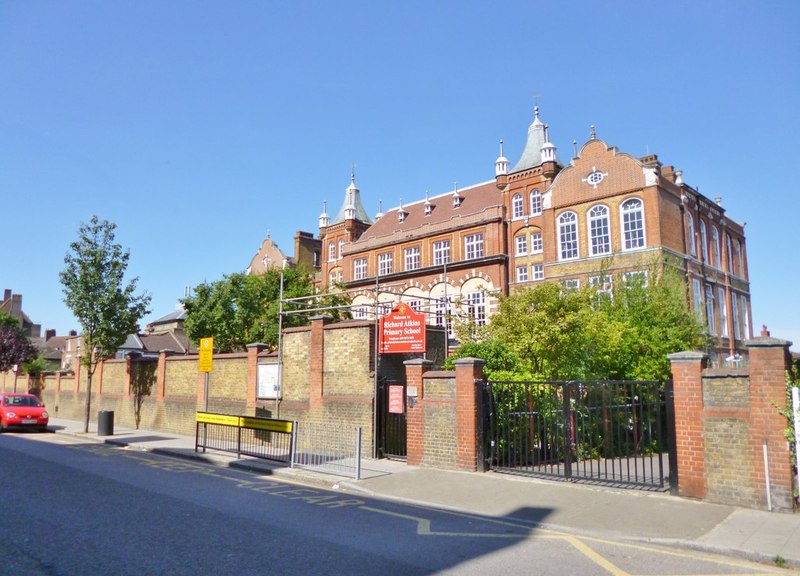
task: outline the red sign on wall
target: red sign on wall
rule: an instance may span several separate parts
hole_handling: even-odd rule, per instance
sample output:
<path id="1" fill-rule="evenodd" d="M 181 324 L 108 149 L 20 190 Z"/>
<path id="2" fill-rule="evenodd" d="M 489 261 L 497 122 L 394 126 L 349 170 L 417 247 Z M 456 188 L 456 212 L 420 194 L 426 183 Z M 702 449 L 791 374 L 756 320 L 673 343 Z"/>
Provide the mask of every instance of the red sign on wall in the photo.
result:
<path id="1" fill-rule="evenodd" d="M 426 352 L 426 332 L 424 315 L 416 312 L 406 304 L 402 303 L 394 307 L 389 314 L 380 319 L 380 332 L 379 349 L 380 353 L 399 353 Z"/>

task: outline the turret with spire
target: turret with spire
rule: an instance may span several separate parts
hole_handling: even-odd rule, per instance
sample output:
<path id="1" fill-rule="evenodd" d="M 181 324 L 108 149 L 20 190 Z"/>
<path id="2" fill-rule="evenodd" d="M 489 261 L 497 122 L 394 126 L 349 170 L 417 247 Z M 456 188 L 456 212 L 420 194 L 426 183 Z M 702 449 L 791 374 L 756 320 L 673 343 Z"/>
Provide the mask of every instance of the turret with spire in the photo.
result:
<path id="1" fill-rule="evenodd" d="M 553 162 L 557 167 L 558 163 L 555 146 L 549 140 L 548 128 L 542 121 L 539 116 L 539 108 L 537 104 L 534 108 L 534 119 L 528 130 L 528 136 L 525 148 L 520 159 L 515 166 L 511 169 L 511 173 L 518 172 L 539 166 L 546 162 Z"/>

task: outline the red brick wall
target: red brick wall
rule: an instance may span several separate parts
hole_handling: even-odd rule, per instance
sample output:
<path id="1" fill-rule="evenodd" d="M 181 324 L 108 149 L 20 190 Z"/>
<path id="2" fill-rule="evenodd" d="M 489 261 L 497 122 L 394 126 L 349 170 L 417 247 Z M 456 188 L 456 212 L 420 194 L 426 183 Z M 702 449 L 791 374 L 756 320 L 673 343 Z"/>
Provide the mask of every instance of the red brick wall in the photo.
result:
<path id="1" fill-rule="evenodd" d="M 789 446 L 783 434 L 787 421 L 777 410 L 786 405 L 785 371 L 788 367 L 788 342 L 765 336 L 747 342 L 750 361 L 749 369 L 707 369 L 707 355 L 699 352 L 684 352 L 671 355 L 674 393 L 676 444 L 678 467 L 678 493 L 683 496 L 699 498 L 714 502 L 758 508 L 793 509 L 791 461 Z M 769 472 L 769 484 L 766 480 L 764 450 L 766 444 Z"/>

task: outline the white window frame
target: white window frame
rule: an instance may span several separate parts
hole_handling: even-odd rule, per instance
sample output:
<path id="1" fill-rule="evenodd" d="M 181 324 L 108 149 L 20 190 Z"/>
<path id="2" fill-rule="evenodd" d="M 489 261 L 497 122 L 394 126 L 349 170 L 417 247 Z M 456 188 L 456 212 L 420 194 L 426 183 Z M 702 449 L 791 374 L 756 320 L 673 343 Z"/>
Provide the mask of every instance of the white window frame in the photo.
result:
<path id="1" fill-rule="evenodd" d="M 712 225 L 711 229 L 712 249 L 712 254 L 713 260 L 712 265 L 717 268 L 721 270 L 722 264 L 722 259 L 720 238 L 719 231 L 717 227 Z"/>
<path id="2" fill-rule="evenodd" d="M 704 220 L 700 219 L 700 230 L 701 252 L 702 259 L 705 264 L 709 264 L 708 243 L 708 239 L 707 228 L 706 224 Z"/>
<path id="3" fill-rule="evenodd" d="M 725 291 L 724 287 L 719 286 L 717 290 L 717 297 L 720 319 L 720 335 L 723 337 L 728 337 L 728 324 L 727 326 L 728 318 Z"/>
<path id="4" fill-rule="evenodd" d="M 465 293 L 464 301 L 466 305 L 466 312 L 469 317 L 476 325 L 481 326 L 486 325 L 487 319 L 487 312 L 486 293 L 482 291 L 477 291 L 473 292 Z"/>
<path id="5" fill-rule="evenodd" d="M 334 241 L 330 241 L 328 245 L 328 261 L 331 262 L 335 261 L 336 257 L 336 245 Z"/>
<path id="6" fill-rule="evenodd" d="M 693 257 L 697 258 L 697 243 L 695 235 L 696 234 L 695 230 L 694 219 L 691 213 L 687 213 L 687 225 L 688 233 L 687 231 L 689 254 Z"/>
<path id="7" fill-rule="evenodd" d="M 536 216 L 542 214 L 542 197 L 541 192 L 537 189 L 535 189 L 530 192 L 530 212 L 531 216 Z"/>
<path id="8" fill-rule="evenodd" d="M 419 246 L 414 246 L 405 248 L 404 253 L 404 270 L 409 271 L 419 269 L 421 265 L 420 255 L 421 251 Z"/>
<path id="9" fill-rule="evenodd" d="M 572 260 L 580 257 L 579 247 L 578 226 L 578 222 L 577 213 L 570 211 L 559 214 L 558 221 L 559 260 Z"/>
<path id="10" fill-rule="evenodd" d="M 748 339 L 750 331 L 749 328 L 750 324 L 747 306 L 747 296 L 742 295 L 739 300 L 741 306 L 742 318 L 742 333 L 743 339 Z"/>
<path id="11" fill-rule="evenodd" d="M 692 280 L 693 294 L 693 307 L 695 312 L 696 318 L 699 323 L 703 323 L 703 312 L 702 291 L 702 287 L 699 279 L 695 278 Z"/>
<path id="12" fill-rule="evenodd" d="M 524 215 L 524 201 L 522 195 L 518 193 L 512 197 L 512 219 L 521 219 Z"/>
<path id="13" fill-rule="evenodd" d="M 378 255 L 378 275 L 383 276 L 393 273 L 393 252 L 385 252 Z"/>
<path id="14" fill-rule="evenodd" d="M 527 255 L 527 235 L 515 236 L 515 256 L 522 256 Z"/>
<path id="15" fill-rule="evenodd" d="M 466 235 L 464 238 L 464 252 L 466 260 L 471 260 L 481 258 L 484 256 L 484 246 L 483 233 L 478 232 L 473 234 Z"/>
<path id="16" fill-rule="evenodd" d="M 647 288 L 648 278 L 648 272 L 645 270 L 634 270 L 632 271 L 627 271 L 622 273 L 623 285 L 633 278 L 643 278 L 642 286 Z"/>
<path id="17" fill-rule="evenodd" d="M 526 282 L 529 280 L 528 268 L 527 264 L 522 266 L 516 266 L 516 279 L 517 283 Z"/>
<path id="18" fill-rule="evenodd" d="M 367 258 L 357 258 L 353 260 L 353 269 L 354 271 L 353 276 L 355 280 L 361 280 L 367 278 Z"/>
<path id="19" fill-rule="evenodd" d="M 532 267 L 532 280 L 537 281 L 544 280 L 545 277 L 544 272 L 544 266 L 541 264 L 534 264 Z"/>
<path id="20" fill-rule="evenodd" d="M 451 257 L 450 242 L 449 238 L 444 240 L 436 241 L 433 242 L 433 257 L 435 266 L 440 266 L 451 262 Z"/>
<path id="21" fill-rule="evenodd" d="M 592 276 L 587 280 L 590 287 L 595 287 L 597 293 L 604 293 L 610 296 L 613 292 L 613 276 L 608 274 Z"/>
<path id="22" fill-rule="evenodd" d="M 731 307 L 731 311 L 733 319 L 734 337 L 737 340 L 741 339 L 741 328 L 739 314 L 739 303 L 738 296 L 736 292 L 732 292 L 731 295 L 732 304 Z"/>
<path id="23" fill-rule="evenodd" d="M 343 247 L 345 243 L 343 239 L 339 239 L 338 244 L 338 259 L 341 259 L 343 256 Z"/>
<path id="24" fill-rule="evenodd" d="M 607 206 L 599 204 L 590 208 L 587 213 L 587 217 L 589 225 L 589 232 L 590 238 L 589 245 L 590 255 L 594 256 L 608 254 L 611 252 L 611 241 L 609 211 Z"/>
<path id="25" fill-rule="evenodd" d="M 716 318 L 714 306 L 714 302 L 715 298 L 714 293 L 713 286 L 706 285 L 705 290 L 705 307 L 707 324 L 708 330 L 710 335 L 717 335 L 716 324 Z"/>
<path id="26" fill-rule="evenodd" d="M 449 319 L 452 311 L 452 298 L 450 297 L 441 296 L 436 299 L 434 303 L 434 315 L 433 322 L 435 326 L 446 327 L 448 338 L 453 338 L 455 334 L 453 324 Z"/>
<path id="27" fill-rule="evenodd" d="M 620 205 L 620 209 L 622 229 L 622 247 L 623 251 L 637 250 L 646 247 L 645 215 L 644 210 L 644 202 L 639 198 L 629 198 Z"/>
<path id="28" fill-rule="evenodd" d="M 735 245 L 736 249 L 736 253 L 738 265 L 738 277 L 745 278 L 744 255 L 744 247 L 741 240 L 737 238 L 737 241 Z"/>
<path id="29" fill-rule="evenodd" d="M 576 278 L 571 279 L 566 279 L 561 281 L 561 285 L 564 290 L 572 291 L 573 290 L 580 290 L 580 280 Z"/>
<path id="30" fill-rule="evenodd" d="M 543 252 L 543 245 L 542 232 L 531 232 L 530 250 L 531 254 L 537 254 Z"/>

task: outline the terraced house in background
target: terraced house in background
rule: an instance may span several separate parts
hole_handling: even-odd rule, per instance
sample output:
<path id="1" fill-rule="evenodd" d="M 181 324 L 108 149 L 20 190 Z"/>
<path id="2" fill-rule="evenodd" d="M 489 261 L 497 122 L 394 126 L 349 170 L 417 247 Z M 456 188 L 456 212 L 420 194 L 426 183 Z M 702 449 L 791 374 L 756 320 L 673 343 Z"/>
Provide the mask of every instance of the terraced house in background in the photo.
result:
<path id="1" fill-rule="evenodd" d="M 681 171 L 661 163 L 655 154 L 640 158 L 621 152 L 597 137 L 593 126 L 588 140 L 567 164 L 562 163 L 536 106 L 524 150 L 513 167 L 503 153 L 502 141 L 494 179 L 399 205 L 370 219 L 365 209 L 353 175 L 339 212 L 331 218 L 324 209 L 319 218 L 319 237 L 300 231 L 295 238 L 295 258 L 317 271 L 317 282 L 325 290 L 343 286 L 353 294 L 353 313 L 356 318 L 370 318 L 400 301 L 426 313 L 430 324 L 452 327 L 451 318 L 468 317 L 482 325 L 497 308 L 498 296 L 542 281 L 559 282 L 569 289 L 592 284 L 604 291 L 634 275 L 646 276 L 652 265 L 675 267 L 686 277 L 689 302 L 713 339 L 718 354 L 733 355 L 741 350 L 741 342 L 752 337 L 749 285 L 744 225 L 728 217 L 719 197 L 712 201 L 684 182 Z"/>

